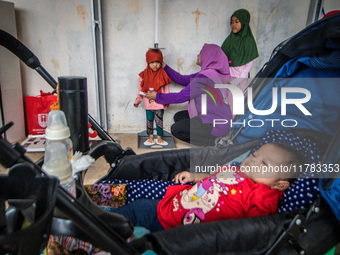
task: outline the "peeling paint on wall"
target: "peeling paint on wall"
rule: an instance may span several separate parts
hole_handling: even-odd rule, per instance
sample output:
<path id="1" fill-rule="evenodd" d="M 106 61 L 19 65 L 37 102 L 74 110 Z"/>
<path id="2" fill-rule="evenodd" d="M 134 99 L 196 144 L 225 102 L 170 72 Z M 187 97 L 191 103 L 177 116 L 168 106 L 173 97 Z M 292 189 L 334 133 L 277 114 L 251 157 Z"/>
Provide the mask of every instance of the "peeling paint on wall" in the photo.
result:
<path id="1" fill-rule="evenodd" d="M 206 13 L 199 11 L 198 7 L 195 11 L 192 11 L 192 14 L 196 15 L 195 16 L 196 32 L 198 30 L 199 22 L 200 15 L 207 15 Z"/>
<path id="2" fill-rule="evenodd" d="M 60 70 L 60 64 L 59 60 L 55 59 L 51 59 L 51 63 L 53 64 L 55 70 Z"/>
<path id="3" fill-rule="evenodd" d="M 211 30 L 216 29 L 220 27 L 220 19 L 218 15 L 214 12 L 210 12 L 212 13 L 209 16 L 209 29 Z"/>
<path id="4" fill-rule="evenodd" d="M 184 58 L 180 58 L 182 57 L 178 58 L 177 63 L 177 70 L 180 74 L 181 71 L 184 71 L 183 65 L 185 61 Z"/>
<path id="5" fill-rule="evenodd" d="M 197 63 L 194 59 L 193 61 L 189 68 L 188 67 L 188 71 L 194 70 L 193 71 L 197 68 Z"/>
<path id="6" fill-rule="evenodd" d="M 122 22 L 119 22 L 117 26 L 117 30 L 122 30 L 123 26 Z"/>
<path id="7" fill-rule="evenodd" d="M 275 19 L 279 11 L 279 7 L 280 3 L 279 2 L 276 6 L 271 9 L 266 19 L 265 23 L 268 23 L 268 20 L 270 23 L 274 22 Z"/>
<path id="8" fill-rule="evenodd" d="M 136 15 L 137 15 L 141 12 L 142 8 L 140 4 L 140 1 L 138 0 L 128 0 L 126 6 L 126 7 Z"/>
<path id="9" fill-rule="evenodd" d="M 84 23 L 85 23 L 88 18 L 88 14 L 84 5 L 79 4 L 76 6 L 76 10 L 79 17 L 80 15 L 80 17 Z"/>

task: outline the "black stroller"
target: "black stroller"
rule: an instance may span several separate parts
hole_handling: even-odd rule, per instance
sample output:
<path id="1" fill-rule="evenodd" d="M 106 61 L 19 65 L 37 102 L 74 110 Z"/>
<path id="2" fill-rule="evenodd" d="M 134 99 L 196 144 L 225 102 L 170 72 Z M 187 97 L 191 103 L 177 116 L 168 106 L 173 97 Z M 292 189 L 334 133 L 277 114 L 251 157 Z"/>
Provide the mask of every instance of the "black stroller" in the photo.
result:
<path id="1" fill-rule="evenodd" d="M 90 242 L 114 254 L 136 254 L 151 250 L 159 254 L 319 254 L 326 252 L 340 241 L 339 222 L 335 215 L 337 206 L 331 208 L 323 196 L 316 196 L 308 207 L 268 216 L 181 226 L 159 232 L 151 233 L 129 243 L 125 240 L 133 234 L 133 227 L 124 217 L 106 212 L 92 203 L 83 188 L 81 174 L 77 181 L 77 200 L 73 202 L 63 190 L 59 188 L 56 206 L 59 210 L 54 214 L 51 232 L 48 228 L 45 232 L 60 235 L 71 235 Z M 223 164 L 236 158 L 258 145 L 266 129 L 261 130 L 262 134 L 253 134 L 243 127 L 233 130 L 230 137 L 223 139 L 214 147 L 175 150 L 137 155 L 130 149 L 123 149 L 113 141 L 104 141 L 88 153 L 96 159 L 104 155 L 111 170 L 97 182 L 109 179 L 148 179 L 171 180 L 177 172 L 192 168 L 192 162 L 202 165 Z M 269 84 L 275 84 L 272 80 L 284 64 L 292 59 L 316 56 L 320 59 L 339 62 L 338 53 L 340 49 L 340 15 L 333 15 L 308 27 L 275 49 L 272 57 L 250 84 L 257 99 Z M 322 163 L 340 165 L 340 104 L 329 100 L 333 108 L 328 108 L 326 123 L 332 126 L 311 128 L 306 120 L 302 128 L 291 131 L 302 136 L 315 139 L 323 150 Z M 334 190 L 334 185 L 338 185 L 336 172 L 333 176 L 325 176 L 320 184 L 320 190 Z M 18 148 L 14 148 L 17 155 L 12 157 L 10 162 L 2 158 L 2 164 L 9 167 L 19 161 L 29 162 Z M 332 64 L 330 72 L 334 72 L 332 77 L 340 77 L 340 67 Z M 1 149 L 13 152 L 13 148 L 2 138 Z M 307 66 L 303 63 L 296 71 L 305 71 Z M 333 95 L 340 96 L 340 89 L 329 92 Z M 5 248 L 15 248 L 6 245 L 0 240 L 1 246 Z M 39 167 L 31 162 L 31 166 L 37 171 Z M 182 245 L 184 239 L 187 245 Z M 10 127 L 6 126 L 3 131 Z"/>

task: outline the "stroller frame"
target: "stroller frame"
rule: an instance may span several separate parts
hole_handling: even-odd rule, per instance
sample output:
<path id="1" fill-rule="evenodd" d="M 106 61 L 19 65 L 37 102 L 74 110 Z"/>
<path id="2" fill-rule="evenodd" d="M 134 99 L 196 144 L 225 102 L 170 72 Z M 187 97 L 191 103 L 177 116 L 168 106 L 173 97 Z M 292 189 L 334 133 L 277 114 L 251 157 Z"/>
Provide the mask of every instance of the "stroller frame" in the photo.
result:
<path id="1" fill-rule="evenodd" d="M 180 234 L 184 227 L 195 229 L 202 226 L 211 227 L 216 223 L 197 224 L 189 226 L 182 226 L 164 231 L 153 233 L 129 243 L 126 240 L 126 236 L 131 235 L 132 227 L 126 219 L 120 215 L 108 213 L 91 202 L 84 189 L 82 183 L 82 176 L 78 174 L 77 185 L 77 200 L 70 196 L 63 188 L 59 187 L 55 206 L 56 210 L 54 215 L 51 234 L 73 236 L 92 243 L 102 249 L 115 254 L 139 254 L 149 249 L 154 250 L 157 254 L 168 253 L 172 253 L 165 241 L 171 236 L 178 236 L 182 240 Z M 308 228 L 308 221 L 316 217 L 325 206 L 319 197 L 308 210 L 300 212 L 296 214 L 286 214 L 258 217 L 265 221 L 273 221 L 277 223 L 272 226 L 277 230 L 273 232 L 274 238 L 268 240 L 269 247 L 261 247 L 260 251 L 251 250 L 252 254 L 283 254 L 282 249 L 286 252 L 287 247 L 292 246 L 300 255 L 305 251 L 299 243 L 299 237 L 303 236 Z M 137 155 L 130 154 L 122 159 L 120 156 L 125 153 L 118 144 L 108 141 L 101 146 L 95 147 L 90 154 L 96 157 L 103 156 L 107 153 L 111 155 L 115 154 L 124 164 L 125 159 L 131 160 L 131 156 L 139 158 Z M 0 142 L 0 152 L 7 151 L 9 155 L 18 154 L 18 149 L 21 146 L 17 144 L 12 147 L 1 135 Z M 32 162 L 22 154 L 12 165 L 16 165 L 19 163 L 24 163 L 41 173 L 40 167 L 36 164 Z M 339 241 L 339 230 L 336 230 L 323 237 L 332 245 Z M 333 139 L 329 147 L 329 151 L 334 151 L 334 149 L 339 149 L 340 125 L 337 130 L 337 137 Z M 238 228 L 238 222 L 243 222 L 248 219 L 241 219 L 237 220 L 227 220 L 222 222 L 228 225 L 229 229 Z M 327 224 L 329 227 L 337 223 L 332 220 L 329 207 L 324 213 L 327 215 L 326 219 L 331 219 Z M 12 124 L 11 123 L 0 129 L 0 133 L 6 131 Z M 183 248 L 183 255 L 193 249 L 186 250 Z M 107 147 L 115 148 L 109 151 L 102 148 Z M 324 161 L 333 160 L 325 156 Z M 230 147 L 239 147 L 239 145 L 234 145 Z M 256 218 L 252 218 L 254 225 Z M 200 231 L 193 231 L 194 234 Z M 188 150 L 182 150 L 181 153 Z M 330 154 L 332 158 L 335 155 Z M 231 252 L 227 254 L 235 254 Z"/>

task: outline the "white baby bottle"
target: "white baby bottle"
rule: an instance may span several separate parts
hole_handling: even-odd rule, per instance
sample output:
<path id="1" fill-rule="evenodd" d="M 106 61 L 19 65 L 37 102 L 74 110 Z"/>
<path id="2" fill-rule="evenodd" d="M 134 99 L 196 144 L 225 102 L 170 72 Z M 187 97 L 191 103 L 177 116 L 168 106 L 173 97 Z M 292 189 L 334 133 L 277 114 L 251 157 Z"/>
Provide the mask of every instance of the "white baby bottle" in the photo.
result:
<path id="1" fill-rule="evenodd" d="M 48 115 L 48 122 L 47 127 L 45 131 L 45 135 L 47 140 L 45 146 L 44 163 L 42 167 L 43 171 L 48 175 L 57 177 L 60 181 L 61 186 L 73 196 L 75 197 L 76 195 L 75 181 L 72 175 L 72 167 L 70 161 L 72 157 L 73 153 L 73 149 L 72 142 L 70 138 L 70 130 L 67 124 L 65 115 L 62 111 L 58 110 L 52 110 Z"/>
<path id="2" fill-rule="evenodd" d="M 69 158 L 69 161 L 71 161 L 73 154 L 73 146 L 72 141 L 70 138 L 70 128 L 68 127 L 66 117 L 63 111 L 59 110 L 53 110 L 48 114 L 47 127 L 45 130 L 45 136 L 47 140 L 45 147 L 50 143 L 55 142 L 59 142 L 64 143 L 67 149 Z"/>

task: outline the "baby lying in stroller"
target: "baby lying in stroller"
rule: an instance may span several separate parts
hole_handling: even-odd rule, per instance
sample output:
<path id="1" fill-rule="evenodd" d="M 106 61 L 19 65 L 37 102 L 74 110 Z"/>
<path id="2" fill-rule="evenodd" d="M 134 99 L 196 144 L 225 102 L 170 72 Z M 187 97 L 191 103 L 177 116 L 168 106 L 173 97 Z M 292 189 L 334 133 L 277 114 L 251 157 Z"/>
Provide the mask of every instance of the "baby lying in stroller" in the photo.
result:
<path id="1" fill-rule="evenodd" d="M 114 212 L 124 215 L 136 226 L 142 226 L 152 231 L 162 230 L 180 225 L 228 219 L 232 219 L 273 214 L 277 212 L 279 202 L 284 190 L 288 188 L 291 182 L 300 172 L 300 166 L 304 166 L 306 148 L 311 147 L 312 142 L 307 139 L 302 139 L 298 136 L 287 132 L 281 132 L 276 140 L 263 145 L 246 157 L 238 167 L 234 165 L 221 167 L 219 171 L 207 177 L 203 174 L 194 175 L 188 172 L 182 172 L 176 175 L 173 184 L 167 187 L 164 198 L 158 199 L 150 195 L 146 198 L 137 199 L 120 208 L 113 209 Z M 136 180 L 134 186 L 140 190 L 141 185 L 136 184 Z M 191 181 L 196 182 L 195 186 L 187 183 Z M 146 180 L 140 180 L 141 184 Z M 173 185 L 177 183 L 183 185 Z"/>

